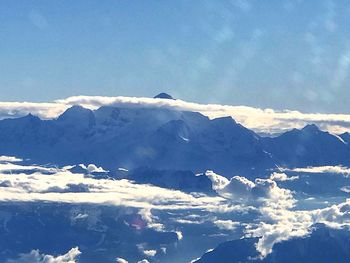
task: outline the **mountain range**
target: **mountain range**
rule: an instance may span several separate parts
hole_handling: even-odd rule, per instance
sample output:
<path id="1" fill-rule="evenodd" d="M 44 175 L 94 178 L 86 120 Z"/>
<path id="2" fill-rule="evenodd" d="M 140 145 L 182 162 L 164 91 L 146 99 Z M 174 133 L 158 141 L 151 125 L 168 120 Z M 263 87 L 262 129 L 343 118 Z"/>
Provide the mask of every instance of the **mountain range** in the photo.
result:
<path id="1" fill-rule="evenodd" d="M 278 136 L 263 137 L 239 124 L 230 117 L 211 119 L 197 112 L 183 111 L 175 109 L 140 107 L 124 107 L 104 106 L 94 110 L 87 109 L 80 106 L 72 106 L 56 119 L 44 120 L 30 114 L 20 118 L 0 120 L 0 154 L 5 155 L 16 156 L 39 163 L 54 163 L 60 165 L 66 165 L 80 163 L 93 163 L 114 172 L 120 167 L 131 170 L 141 167 L 168 170 L 187 170 L 197 173 L 210 169 L 230 178 L 235 174 L 242 174 L 248 177 L 254 177 L 277 167 L 296 167 L 330 165 L 350 165 L 350 159 L 349 134 L 336 135 L 320 130 L 315 124 L 308 125 L 302 129 L 294 129 Z M 169 94 L 159 94 L 155 98 L 173 99 Z"/>

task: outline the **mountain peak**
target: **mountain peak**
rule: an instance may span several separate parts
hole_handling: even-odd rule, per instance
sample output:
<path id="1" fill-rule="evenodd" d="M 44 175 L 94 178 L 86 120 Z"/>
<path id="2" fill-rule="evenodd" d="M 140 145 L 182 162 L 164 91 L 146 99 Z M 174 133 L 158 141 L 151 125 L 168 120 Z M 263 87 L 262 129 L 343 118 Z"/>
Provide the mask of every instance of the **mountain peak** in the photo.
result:
<path id="1" fill-rule="evenodd" d="M 319 132 L 320 130 L 318 126 L 314 124 L 309 124 L 305 126 L 302 130 L 302 131 L 306 132 L 310 132 L 314 133 L 315 132 Z"/>
<path id="2" fill-rule="evenodd" d="M 57 120 L 62 123 L 74 125 L 76 125 L 85 126 L 81 124 L 84 123 L 90 127 L 90 126 L 94 125 L 95 121 L 95 118 L 93 113 L 92 110 L 84 108 L 84 107 L 78 105 L 74 105 L 66 110 L 64 113 L 59 116 Z"/>
<path id="3" fill-rule="evenodd" d="M 40 121 L 40 118 L 36 116 L 31 113 L 28 113 L 28 114 L 24 116 L 19 118 L 20 119 L 29 121 L 33 122 L 34 121 Z"/>
<path id="4" fill-rule="evenodd" d="M 348 132 L 344 132 L 343 134 L 339 135 L 346 143 L 350 143 L 350 133 Z"/>
<path id="5" fill-rule="evenodd" d="M 91 110 L 85 108 L 79 105 L 73 105 L 73 106 L 67 109 L 64 113 L 59 116 L 59 119 L 63 119 L 69 117 L 76 116 L 74 117 L 79 117 L 84 114 L 90 114 Z"/>
<path id="6" fill-rule="evenodd" d="M 170 95 L 166 93 L 159 93 L 158 95 L 154 96 L 154 98 L 167 99 L 174 100 L 174 98 Z"/>
<path id="7" fill-rule="evenodd" d="M 25 118 L 32 119 L 37 119 L 39 118 L 31 113 L 28 113 L 25 117 L 24 115 Z"/>

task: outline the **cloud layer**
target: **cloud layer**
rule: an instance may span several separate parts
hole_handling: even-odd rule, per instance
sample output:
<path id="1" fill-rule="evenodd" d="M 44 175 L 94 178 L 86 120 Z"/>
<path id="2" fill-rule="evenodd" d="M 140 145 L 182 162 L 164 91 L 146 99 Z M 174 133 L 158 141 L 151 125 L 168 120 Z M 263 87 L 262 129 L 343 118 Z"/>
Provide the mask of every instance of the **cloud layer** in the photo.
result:
<path id="1" fill-rule="evenodd" d="M 236 208 L 230 205 L 224 198 L 220 197 L 196 196 L 179 191 L 142 184 L 137 184 L 127 180 L 98 179 L 79 173 L 74 173 L 67 169 L 71 167 L 57 168 L 51 168 L 8 163 L 0 163 L 0 201 L 46 201 L 72 203 L 106 204 L 111 205 L 133 207 L 143 209 L 167 209 L 171 210 L 182 209 L 203 209 L 208 211 L 229 210 L 233 210 Z M 145 218 L 151 216 L 147 214 L 147 210 L 142 210 Z"/>
<path id="2" fill-rule="evenodd" d="M 160 232 L 167 229 L 167 224 L 188 225 L 188 224 L 205 226 L 208 222 L 219 231 L 224 233 L 242 229 L 245 237 L 258 237 L 257 249 L 263 257 L 272 251 L 274 244 L 287 240 L 293 237 L 301 237 L 310 233 L 312 225 L 316 223 L 323 223 L 334 228 L 350 227 L 350 199 L 328 207 L 309 210 L 296 209 L 297 200 L 292 190 L 280 187 L 278 183 L 296 179 L 283 174 L 273 174 L 267 179 L 256 178 L 253 182 L 242 176 L 235 176 L 229 180 L 211 171 L 205 173 L 213 181 L 213 188 L 219 196 L 207 196 L 203 194 L 194 193 L 190 194 L 145 184 L 137 184 L 129 180 L 98 179 L 90 174 L 74 173 L 70 170 L 72 167 L 55 168 L 32 165 L 22 165 L 17 158 L 1 157 L 0 168 L 0 202 L 42 202 L 59 202 L 75 204 L 95 204 L 135 208 L 139 211 L 139 215 L 148 227 Z M 143 247 L 142 250 L 145 256 L 150 257 L 155 256 L 158 250 Z M 26 260 L 26 256 L 46 258 L 37 251 L 22 255 Z M 169 211 L 174 220 L 170 219 L 165 220 L 158 212 Z M 81 213 L 76 215 L 74 221 L 89 217 L 85 214 Z M 326 171 L 333 170 L 339 170 L 339 167 L 327 167 Z M 178 231 L 178 240 L 183 239 L 182 232 Z M 50 262 L 62 262 L 60 261 L 46 261 Z"/>

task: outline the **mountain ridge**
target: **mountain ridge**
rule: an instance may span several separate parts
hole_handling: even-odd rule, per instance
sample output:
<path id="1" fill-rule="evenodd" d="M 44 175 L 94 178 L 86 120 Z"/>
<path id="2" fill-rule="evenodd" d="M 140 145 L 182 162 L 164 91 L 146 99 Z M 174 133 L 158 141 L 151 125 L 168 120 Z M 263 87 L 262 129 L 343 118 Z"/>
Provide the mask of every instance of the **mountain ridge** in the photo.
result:
<path id="1" fill-rule="evenodd" d="M 43 163 L 48 162 L 65 165 L 75 163 L 94 163 L 114 172 L 117 167 L 125 167 L 129 169 L 146 166 L 157 169 L 191 170 L 196 173 L 211 169 L 229 177 L 235 174 L 241 174 L 254 177 L 278 166 L 284 166 L 347 165 L 350 158 L 350 148 L 335 136 L 327 132 L 323 132 L 315 125 L 307 125 L 302 130 L 294 129 L 276 137 L 262 137 L 238 123 L 231 117 L 222 117 L 211 119 L 197 112 L 160 108 L 136 108 L 103 106 L 95 110 L 87 109 L 81 106 L 72 106 L 56 119 L 52 120 L 43 120 L 31 114 L 21 118 L 0 120 L 0 154 L 17 156 Z"/>

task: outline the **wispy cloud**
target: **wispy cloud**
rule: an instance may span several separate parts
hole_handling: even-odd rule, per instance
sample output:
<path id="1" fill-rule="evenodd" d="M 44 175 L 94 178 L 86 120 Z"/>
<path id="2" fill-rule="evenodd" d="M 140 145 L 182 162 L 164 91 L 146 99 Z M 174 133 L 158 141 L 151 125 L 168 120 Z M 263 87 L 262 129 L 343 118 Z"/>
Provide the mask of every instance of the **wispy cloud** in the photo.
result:
<path id="1" fill-rule="evenodd" d="M 342 166 L 316 166 L 318 167 L 313 167 L 295 168 L 291 169 L 283 168 L 279 168 L 283 171 L 290 171 L 302 173 L 328 173 L 341 174 L 345 176 L 350 176 L 350 168 Z"/>

